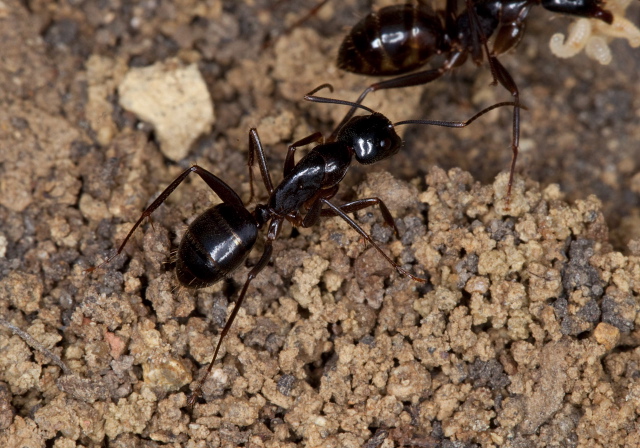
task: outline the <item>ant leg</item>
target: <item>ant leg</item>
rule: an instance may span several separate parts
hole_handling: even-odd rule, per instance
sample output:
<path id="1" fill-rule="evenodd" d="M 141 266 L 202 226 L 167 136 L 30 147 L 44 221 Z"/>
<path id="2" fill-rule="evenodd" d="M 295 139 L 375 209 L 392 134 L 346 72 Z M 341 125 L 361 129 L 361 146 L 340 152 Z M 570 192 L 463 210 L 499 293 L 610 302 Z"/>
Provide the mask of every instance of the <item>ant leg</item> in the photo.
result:
<path id="1" fill-rule="evenodd" d="M 284 34 L 286 35 L 290 33 L 294 29 L 298 27 L 304 23 L 312 17 L 317 14 L 320 9 L 329 1 L 327 0 L 319 0 L 317 4 L 304 15 L 300 18 L 295 21 L 292 25 L 285 30 Z"/>
<path id="2" fill-rule="evenodd" d="M 338 184 L 326 189 L 320 190 L 314 197 L 309 200 L 310 205 L 307 209 L 306 213 L 303 217 L 298 210 L 292 212 L 286 215 L 286 219 L 294 225 L 294 226 L 307 228 L 316 224 L 320 217 L 322 212 L 322 204 L 319 199 L 329 199 L 336 195 L 339 188 Z"/>
<path id="3" fill-rule="evenodd" d="M 469 46 L 473 61 L 479 66 L 483 60 L 483 49 L 489 59 L 490 59 L 492 55 L 488 47 L 488 39 L 480 24 L 480 19 L 475 8 L 472 0 L 466 0 L 466 10 L 469 20 L 470 31 L 469 36 L 471 41 Z M 493 78 L 492 85 L 497 85 L 497 78 L 494 66 L 492 64 L 491 60 L 489 60 L 490 70 Z"/>
<path id="4" fill-rule="evenodd" d="M 343 219 L 379 252 L 400 274 L 408 277 L 417 282 L 426 283 L 427 279 L 418 277 L 411 274 L 396 263 L 384 252 L 362 228 L 352 219 L 338 207 L 332 204 L 327 199 L 321 198 L 319 201 L 328 206 L 335 214 Z"/>
<path id="5" fill-rule="evenodd" d="M 254 154 L 257 153 L 258 159 L 258 165 L 259 165 L 263 182 L 270 195 L 273 191 L 273 186 L 267 165 L 262 145 L 257 131 L 255 128 L 251 128 L 249 134 L 249 148 L 248 161 L 250 184 L 250 197 L 248 202 L 252 201 L 254 196 L 253 179 L 253 173 L 252 169 L 254 161 Z"/>
<path id="6" fill-rule="evenodd" d="M 328 200 L 335 196 L 339 188 L 338 184 L 328 189 L 321 190 L 310 200 L 311 204 L 308 208 L 307 213 L 302 217 L 298 211 L 296 211 L 287 215 L 287 219 L 295 226 L 306 228 L 311 227 L 317 223 L 322 213 L 322 204 L 319 199 Z"/>
<path id="7" fill-rule="evenodd" d="M 265 243 L 264 251 L 259 261 L 250 271 L 234 307 L 221 332 L 220 337 L 214 351 L 213 357 L 204 375 L 200 380 L 188 401 L 188 407 L 192 409 L 196 401 L 202 392 L 202 388 L 212 369 L 217 357 L 220 348 L 237 315 L 246 295 L 248 287 L 251 282 L 264 268 L 270 260 L 272 253 L 272 239 L 267 239 Z"/>
<path id="8" fill-rule="evenodd" d="M 249 201 L 250 203 L 254 196 L 253 181 L 253 173 L 251 169 L 254 162 L 254 153 L 258 155 L 259 164 L 264 184 L 270 195 L 273 191 L 273 187 L 266 161 L 265 154 L 256 129 L 252 128 L 249 135 L 249 157 L 248 161 L 251 193 Z M 284 165 L 284 177 L 292 170 L 295 165 L 294 156 L 297 148 L 314 142 L 323 141 L 323 137 L 320 132 L 316 132 L 290 145 L 288 150 Z"/>
<path id="9" fill-rule="evenodd" d="M 372 206 L 379 205 L 382 214 L 386 224 L 393 229 L 397 237 L 399 237 L 399 231 L 390 212 L 382 200 L 376 196 L 372 198 L 367 198 L 354 201 L 338 206 L 341 211 L 345 213 L 352 213 Z M 321 216 L 326 217 L 337 216 L 337 214 L 331 209 L 323 209 L 321 212 Z"/>
<path id="10" fill-rule="evenodd" d="M 511 163 L 506 197 L 507 203 L 510 199 L 519 147 L 520 123 L 520 100 L 518 87 L 506 68 L 501 64 L 495 56 L 491 56 L 490 60 L 493 64 L 498 81 L 502 86 L 510 92 L 514 99 L 514 103 L 512 137 L 512 142 L 511 146 L 512 152 L 512 159 Z"/>
<path id="11" fill-rule="evenodd" d="M 305 14 L 301 17 L 296 20 L 292 25 L 286 28 L 282 34 L 287 35 L 291 33 L 294 29 L 302 25 L 312 17 L 316 15 L 321 8 L 329 1 L 327 0 L 319 0 L 316 5 L 312 8 Z"/>
<path id="12" fill-rule="evenodd" d="M 510 199 L 519 145 L 520 121 L 520 102 L 519 91 L 515 82 L 510 74 L 493 53 L 489 51 L 486 37 L 479 23 L 479 19 L 471 0 L 466 0 L 467 10 L 469 13 L 470 23 L 473 28 L 472 35 L 472 50 L 474 61 L 479 62 L 483 58 L 478 44 L 481 43 L 487 56 L 489 65 L 493 80 L 491 84 L 495 85 L 499 83 L 511 94 L 514 99 L 512 142 L 511 144 L 512 156 L 507 192 L 507 205 Z M 518 32 L 511 36 L 500 32 L 494 45 L 494 53 L 497 49 L 502 50 L 500 46 L 515 46 L 521 35 L 524 30 L 523 25 L 520 20 L 516 20 L 512 26 L 507 28 Z"/>
<path id="13" fill-rule="evenodd" d="M 197 165 L 193 165 L 181 173 L 153 202 L 150 206 L 145 209 L 140 217 L 133 226 L 119 247 L 114 255 L 110 257 L 98 266 L 89 268 L 85 271 L 91 272 L 99 268 L 108 263 L 121 253 L 129 240 L 135 231 L 140 225 L 144 219 L 149 217 L 171 194 L 186 178 L 190 173 L 194 172 L 199 175 L 216 194 L 226 203 L 240 207 L 244 207 L 242 201 L 235 191 L 219 178 L 205 169 Z"/>
<path id="14" fill-rule="evenodd" d="M 324 144 L 324 139 L 321 132 L 316 132 L 288 146 L 287 154 L 284 165 L 283 175 L 287 176 L 295 166 L 295 162 L 294 157 L 296 149 L 300 147 L 305 146 L 311 143 L 320 142 L 320 144 Z"/>
<path id="15" fill-rule="evenodd" d="M 288 27 L 277 37 L 289 35 L 292 31 L 302 25 L 312 17 L 316 15 L 321 8 L 329 1 L 327 0 L 319 0 L 317 4 L 301 17 L 296 20 L 293 24 Z M 267 37 L 266 41 L 263 43 L 262 48 L 264 50 L 270 47 L 273 43 L 271 37 Z M 280 0 L 271 8 L 270 8 L 272 12 L 278 5 L 284 1 Z"/>

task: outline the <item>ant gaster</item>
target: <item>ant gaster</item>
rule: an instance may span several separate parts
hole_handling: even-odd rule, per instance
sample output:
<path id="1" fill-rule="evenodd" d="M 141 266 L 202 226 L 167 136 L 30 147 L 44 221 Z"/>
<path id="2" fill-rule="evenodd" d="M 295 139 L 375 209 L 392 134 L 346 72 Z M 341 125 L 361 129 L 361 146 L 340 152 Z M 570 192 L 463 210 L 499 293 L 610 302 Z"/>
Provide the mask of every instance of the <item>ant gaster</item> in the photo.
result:
<path id="1" fill-rule="evenodd" d="M 483 62 L 483 49 L 487 56 L 494 84 L 500 83 L 513 97 L 515 103 L 512 128 L 512 158 L 507 195 L 510 197 L 518 151 L 520 126 L 519 105 L 519 90 L 511 75 L 499 61 L 496 56 L 515 47 L 522 38 L 525 28 L 525 20 L 532 6 L 541 5 L 549 11 L 581 17 L 599 19 L 611 25 L 613 18 L 612 14 L 600 7 L 600 0 L 466 0 L 466 10 L 458 14 L 457 7 L 458 0 L 447 0 L 445 10 L 435 11 L 423 1 L 385 7 L 368 15 L 355 25 L 344 40 L 339 51 L 337 64 L 339 68 L 359 74 L 386 76 L 394 75 L 394 78 L 372 84 L 361 94 L 356 103 L 360 104 L 368 93 L 379 90 L 422 85 L 435 80 L 452 69 L 462 64 L 470 56 L 477 65 Z M 434 56 L 439 54 L 446 55 L 440 67 L 406 74 L 424 65 Z M 486 44 L 491 35 L 495 35 L 491 52 Z M 346 123 L 356 110 L 352 109 L 342 123 Z"/>
<path id="2" fill-rule="evenodd" d="M 381 254 L 400 274 L 419 282 L 427 282 L 424 278 L 413 275 L 392 260 L 348 214 L 376 205 L 380 207 L 385 223 L 393 228 L 397 236 L 398 230 L 388 209 L 378 197 L 361 199 L 341 205 L 335 205 L 331 202 L 354 157 L 358 163 L 367 165 L 391 157 L 399 151 L 402 141 L 393 127 L 408 124 L 425 124 L 450 127 L 464 127 L 489 111 L 501 106 L 513 106 L 512 102 L 496 104 L 483 110 L 465 122 L 454 122 L 423 120 L 408 120 L 393 124 L 385 116 L 361 105 L 341 100 L 312 96 L 320 89 L 331 86 L 326 83 L 306 95 L 304 99 L 314 102 L 340 104 L 369 111 L 369 115 L 351 117 L 331 141 L 319 144 L 296 163 L 294 157 L 297 147 L 323 141 L 322 133 L 316 132 L 290 145 L 284 162 L 283 181 L 274 187 L 269 173 L 263 148 L 255 128 L 249 131 L 249 166 L 251 193 L 253 199 L 253 177 L 251 169 L 256 155 L 264 185 L 269 195 L 268 203 L 256 205 L 252 212 L 248 210 L 237 193 L 220 178 L 198 165 L 194 165 L 184 171 L 159 195 L 134 224 L 115 254 L 101 265 L 105 264 L 122 252 L 126 244 L 144 219 L 149 217 L 192 172 L 196 174 L 224 201 L 205 211 L 190 224 L 183 237 L 176 254 L 176 273 L 179 283 L 188 288 L 201 288 L 218 282 L 239 267 L 248 256 L 257 239 L 259 230 L 266 227 L 267 231 L 263 252 L 255 266 L 250 270 L 233 309 L 222 330 L 211 361 L 205 374 L 198 384 L 189 400 L 191 408 L 201 393 L 204 382 L 211 371 L 222 343 L 239 311 L 251 282 L 265 267 L 271 258 L 273 241 L 277 238 L 285 219 L 295 226 L 310 227 L 322 217 L 338 216 L 344 220 Z"/>

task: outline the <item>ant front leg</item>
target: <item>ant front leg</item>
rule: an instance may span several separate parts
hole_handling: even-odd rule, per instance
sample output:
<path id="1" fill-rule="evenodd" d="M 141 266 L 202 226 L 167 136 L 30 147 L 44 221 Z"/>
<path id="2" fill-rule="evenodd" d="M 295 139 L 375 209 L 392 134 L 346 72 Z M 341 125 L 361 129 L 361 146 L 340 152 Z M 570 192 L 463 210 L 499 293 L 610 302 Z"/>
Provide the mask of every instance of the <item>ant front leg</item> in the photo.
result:
<path id="1" fill-rule="evenodd" d="M 255 128 L 251 128 L 249 134 L 249 145 L 248 164 L 250 183 L 250 197 L 248 202 L 252 201 L 254 196 L 253 179 L 253 171 L 252 169 L 254 161 L 254 154 L 257 154 L 258 160 L 258 165 L 259 165 L 263 182 L 270 195 L 274 190 L 269 171 L 267 166 L 265 154 L 257 131 Z"/>
<path id="2" fill-rule="evenodd" d="M 173 192 L 187 177 L 187 176 L 193 172 L 199 175 L 216 194 L 221 198 L 223 202 L 235 206 L 244 207 L 242 201 L 235 191 L 219 178 L 205 169 L 197 165 L 193 165 L 181 173 L 153 202 L 150 206 L 145 209 L 140 217 L 133 226 L 117 250 L 115 254 L 96 267 L 92 267 L 86 270 L 90 273 L 108 263 L 121 253 L 135 231 L 140 225 L 144 219 L 149 217 Z"/>
<path id="3" fill-rule="evenodd" d="M 472 0 L 466 0 L 466 12 L 468 19 L 468 24 L 469 28 L 468 32 L 469 44 L 469 51 L 475 64 L 478 65 L 483 61 L 483 48 L 489 58 L 490 54 L 487 42 L 488 41 L 487 37 L 480 24 L 480 18 L 473 4 Z M 496 76 L 493 69 L 493 66 L 490 65 L 494 86 L 496 83 Z"/>
<path id="4" fill-rule="evenodd" d="M 250 179 L 251 196 L 249 202 L 254 198 L 253 182 L 253 173 L 251 169 L 254 162 L 254 154 L 257 154 L 262 177 L 264 184 L 267 189 L 269 194 L 273 193 L 273 188 L 263 148 L 256 129 L 252 128 L 249 135 L 249 158 L 248 162 Z M 283 173 L 286 177 L 294 167 L 295 163 L 294 157 L 297 148 L 316 142 L 323 142 L 324 140 L 322 133 L 316 132 L 312 134 L 290 145 L 289 145 L 284 165 Z"/>

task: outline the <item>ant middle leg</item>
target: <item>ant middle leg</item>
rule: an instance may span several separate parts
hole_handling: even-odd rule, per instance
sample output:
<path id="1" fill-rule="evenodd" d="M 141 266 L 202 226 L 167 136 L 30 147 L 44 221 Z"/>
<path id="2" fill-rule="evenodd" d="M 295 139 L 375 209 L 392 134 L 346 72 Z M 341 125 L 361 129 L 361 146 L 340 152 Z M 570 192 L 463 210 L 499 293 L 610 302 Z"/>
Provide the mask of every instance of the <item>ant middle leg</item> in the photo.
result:
<path id="1" fill-rule="evenodd" d="M 369 235 L 350 217 L 338 206 L 333 205 L 329 200 L 322 198 L 318 201 L 320 202 L 328 207 L 328 209 L 323 209 L 322 212 L 326 216 L 338 216 L 344 220 L 382 255 L 397 271 L 400 274 L 408 277 L 415 281 L 422 283 L 426 283 L 428 280 L 424 278 L 418 277 L 411 274 L 391 259 Z M 352 203 L 344 205 L 353 205 L 357 210 L 359 206 L 356 206 Z M 378 199 L 376 198 L 368 198 L 371 199 Z M 363 206 L 360 209 L 367 207 Z"/>
<path id="2" fill-rule="evenodd" d="M 512 159 L 510 167 L 507 191 L 507 201 L 511 200 L 510 199 L 514 176 L 517 157 L 519 150 L 520 120 L 520 99 L 518 87 L 512 77 L 506 69 L 498 60 L 495 56 L 490 56 L 489 60 L 498 81 L 504 88 L 510 92 L 513 97 L 515 103 L 513 112 L 512 139 L 511 147 L 512 151 Z"/>
<path id="3" fill-rule="evenodd" d="M 263 147 L 256 129 L 251 127 L 249 134 L 249 144 L 248 165 L 250 185 L 250 194 L 249 203 L 254 199 L 254 190 L 253 183 L 254 183 L 252 166 L 253 167 L 255 153 L 257 154 L 258 160 L 258 164 L 260 169 L 263 182 L 270 195 L 274 190 L 271 178 L 267 165 Z"/>
<path id="4" fill-rule="evenodd" d="M 399 231 L 392 216 L 387 207 L 381 199 L 377 197 L 370 198 L 366 198 L 343 204 L 337 207 L 344 213 L 353 213 L 360 210 L 377 205 L 379 206 L 386 225 L 392 228 L 397 237 L 399 237 Z M 328 217 L 337 216 L 333 209 L 321 209 L 321 216 Z"/>
<path id="5" fill-rule="evenodd" d="M 298 211 L 287 215 L 287 219 L 295 226 L 306 228 L 311 227 L 317 223 L 320 217 L 327 217 L 342 216 L 342 214 L 338 214 L 333 208 L 322 208 L 323 203 L 321 199 L 327 201 L 336 195 L 338 189 L 337 185 L 329 189 L 322 191 L 316 198 L 303 218 Z M 386 225 L 393 229 L 397 237 L 399 237 L 399 231 L 389 210 L 383 201 L 376 196 L 371 198 L 366 198 L 346 203 L 336 207 L 343 213 L 352 213 L 377 205 L 379 206 Z"/>
<path id="6" fill-rule="evenodd" d="M 397 237 L 399 237 L 399 231 L 390 212 L 387 207 L 381 199 L 376 197 L 357 200 L 336 207 L 344 213 L 352 213 L 372 206 L 379 205 L 385 224 L 393 229 Z M 303 218 L 298 212 L 288 215 L 288 219 L 296 226 L 306 228 L 311 227 L 316 224 L 320 217 L 329 217 L 340 216 L 332 209 L 322 208 L 322 202 L 318 200 L 311 207 Z M 330 199 L 333 195 L 322 196 L 326 200 Z"/>

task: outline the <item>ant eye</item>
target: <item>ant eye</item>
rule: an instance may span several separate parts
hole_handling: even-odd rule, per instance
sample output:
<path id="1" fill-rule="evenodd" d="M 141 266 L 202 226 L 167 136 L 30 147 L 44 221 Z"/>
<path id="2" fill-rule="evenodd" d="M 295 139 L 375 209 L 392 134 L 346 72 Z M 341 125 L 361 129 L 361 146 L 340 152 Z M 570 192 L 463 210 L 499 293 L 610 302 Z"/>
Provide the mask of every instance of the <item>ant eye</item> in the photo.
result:
<path id="1" fill-rule="evenodd" d="M 382 148 L 386 148 L 390 146 L 391 144 L 391 140 L 388 138 L 384 138 L 380 143 L 380 147 Z"/>

